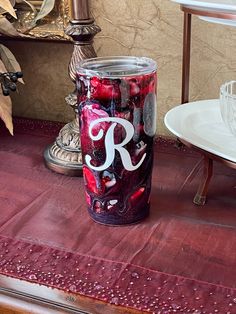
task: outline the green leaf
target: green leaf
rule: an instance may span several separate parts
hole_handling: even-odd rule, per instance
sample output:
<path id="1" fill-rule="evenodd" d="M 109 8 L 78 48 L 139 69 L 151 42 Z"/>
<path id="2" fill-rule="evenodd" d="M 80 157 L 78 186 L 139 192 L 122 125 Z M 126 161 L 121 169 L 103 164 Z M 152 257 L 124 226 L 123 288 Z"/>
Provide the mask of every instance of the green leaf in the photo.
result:
<path id="1" fill-rule="evenodd" d="M 10 72 L 21 72 L 21 68 L 18 62 L 12 52 L 5 46 L 1 44 L 0 45 L 0 58 L 5 66 L 6 70 Z M 23 80 L 22 79 L 18 79 L 18 81 L 24 84 Z"/>
<path id="2" fill-rule="evenodd" d="M 0 0 L 0 8 L 1 8 L 5 11 L 10 14 L 16 19 L 17 19 L 17 17 L 14 9 L 12 4 L 11 4 L 10 0 Z"/>
<path id="3" fill-rule="evenodd" d="M 0 90 L 0 117 L 4 122 L 11 135 L 13 135 L 13 130 L 12 113 L 12 104 L 10 96 L 5 96 L 2 94 L 2 90 Z M 0 61 L 0 72 L 7 72 L 5 66 L 1 60 Z"/>

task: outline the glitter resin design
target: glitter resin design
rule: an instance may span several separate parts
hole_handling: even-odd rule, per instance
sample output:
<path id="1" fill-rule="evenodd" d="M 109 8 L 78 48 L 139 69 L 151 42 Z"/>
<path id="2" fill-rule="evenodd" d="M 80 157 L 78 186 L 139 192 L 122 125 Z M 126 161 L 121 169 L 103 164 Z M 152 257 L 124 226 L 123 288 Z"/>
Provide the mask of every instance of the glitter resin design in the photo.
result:
<path id="1" fill-rule="evenodd" d="M 156 89 L 157 85 L 156 64 L 153 60 L 147 58 L 125 57 L 109 57 L 107 58 L 96 58 L 83 61 L 79 64 L 77 77 L 78 107 L 81 136 L 81 146 L 83 158 L 83 172 L 86 191 L 86 198 L 89 213 L 95 221 L 105 224 L 119 225 L 135 223 L 146 217 L 149 212 L 149 199 L 151 188 L 151 181 L 153 158 L 153 142 L 156 129 Z"/>

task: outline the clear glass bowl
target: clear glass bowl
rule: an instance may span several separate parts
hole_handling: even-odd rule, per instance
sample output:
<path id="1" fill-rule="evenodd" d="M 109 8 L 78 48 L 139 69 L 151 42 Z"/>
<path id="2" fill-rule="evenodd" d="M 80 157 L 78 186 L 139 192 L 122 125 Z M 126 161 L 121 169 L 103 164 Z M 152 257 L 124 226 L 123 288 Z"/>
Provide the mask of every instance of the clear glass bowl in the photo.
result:
<path id="1" fill-rule="evenodd" d="M 231 82 L 227 82 L 221 86 L 220 91 L 220 105 L 221 115 L 224 122 L 227 127 L 228 127 L 232 134 L 236 136 L 236 81 L 229 81 Z"/>

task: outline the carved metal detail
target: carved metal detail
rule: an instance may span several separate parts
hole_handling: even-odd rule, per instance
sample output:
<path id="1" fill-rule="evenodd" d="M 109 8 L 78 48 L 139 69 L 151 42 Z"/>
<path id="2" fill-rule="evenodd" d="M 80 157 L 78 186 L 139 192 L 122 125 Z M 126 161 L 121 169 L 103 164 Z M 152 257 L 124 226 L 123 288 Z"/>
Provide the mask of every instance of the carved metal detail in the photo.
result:
<path id="1" fill-rule="evenodd" d="M 70 123 L 66 124 L 61 130 L 57 139 L 56 140 L 59 146 L 63 147 L 67 147 L 67 146 L 76 151 L 77 151 L 79 146 L 80 146 L 80 141 L 79 130 L 76 125 L 75 120 Z M 74 135 L 74 132 L 76 136 L 72 136 L 72 132 Z"/>
<path id="2" fill-rule="evenodd" d="M 60 160 L 63 162 L 66 161 L 72 163 L 77 163 L 81 164 L 82 162 L 81 154 L 78 154 L 78 147 L 80 147 L 80 140 L 79 131 L 75 120 L 70 123 L 66 124 L 60 131 L 58 136 L 55 142 L 51 147 L 50 152 L 51 157 L 55 156 Z M 69 150 L 66 149 L 68 146 Z"/>
<path id="3" fill-rule="evenodd" d="M 75 82 L 76 78 L 76 65 L 77 65 L 79 60 L 81 60 L 94 57 L 96 56 L 96 53 L 92 45 L 91 44 L 87 45 L 79 45 L 75 44 L 74 46 L 74 50 L 72 56 L 71 61 L 69 65 L 69 75 L 73 82 Z"/>
<path id="4" fill-rule="evenodd" d="M 89 25 L 87 24 L 69 24 L 66 30 L 66 33 L 67 35 L 72 37 L 75 36 L 77 37 L 81 35 L 87 35 L 94 36 L 99 32 L 101 31 L 100 27 L 94 24 Z M 92 23 L 94 22 L 91 19 Z"/>
<path id="5" fill-rule="evenodd" d="M 77 102 L 77 97 L 75 93 L 72 93 L 67 96 L 65 98 L 66 103 L 70 106 L 75 110 L 76 110 Z"/>
<path id="6" fill-rule="evenodd" d="M 77 112 L 77 102 L 76 89 L 74 92 L 68 95 L 65 99 L 67 104 L 71 106 L 75 111 L 76 117 L 73 121 L 65 125 L 61 130 L 55 142 L 46 149 L 44 156 L 46 164 L 49 168 L 59 173 L 74 176 L 82 176 L 82 159 L 80 143 L 80 137 Z M 100 31 L 99 27 L 95 25 L 93 20 L 89 19 L 82 23 L 78 21 L 71 21 L 65 32 L 67 35 L 71 36 L 74 42 L 74 48 L 69 66 L 69 75 L 74 84 L 76 80 L 76 68 L 79 61 L 88 58 L 96 57 L 96 54 L 92 44 L 93 37 Z"/>

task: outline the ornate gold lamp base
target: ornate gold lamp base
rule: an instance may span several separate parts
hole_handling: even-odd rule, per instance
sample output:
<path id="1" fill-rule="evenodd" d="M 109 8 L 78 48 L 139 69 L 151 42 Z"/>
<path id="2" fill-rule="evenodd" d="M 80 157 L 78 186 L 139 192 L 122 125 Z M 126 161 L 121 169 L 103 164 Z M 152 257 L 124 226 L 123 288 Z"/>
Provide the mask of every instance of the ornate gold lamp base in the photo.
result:
<path id="1" fill-rule="evenodd" d="M 82 160 L 80 140 L 80 135 L 77 110 L 77 102 L 76 91 L 67 96 L 65 100 L 74 110 L 76 116 L 74 120 L 63 127 L 60 131 L 58 136 L 53 144 L 47 147 L 44 153 L 44 158 L 46 166 L 50 169 L 58 173 L 71 176 L 82 176 Z M 74 41 L 74 49 L 69 66 L 69 76 L 75 84 L 76 78 L 76 66 L 80 60 L 95 57 L 97 56 L 92 45 L 93 38 L 101 29 L 95 24 L 93 20 L 89 18 L 81 20 L 78 19 L 71 21 L 66 30 L 66 34 L 72 37 Z M 83 8 L 87 7 L 87 2 L 84 0 L 80 4 L 86 4 Z M 84 12 L 79 9 L 79 13 L 81 14 Z"/>
<path id="2" fill-rule="evenodd" d="M 48 168 L 58 173 L 71 176 L 82 176 L 82 158 L 80 146 L 80 137 L 79 128 L 76 119 L 71 122 L 67 124 L 61 129 L 57 138 L 54 143 L 48 146 L 45 151 L 44 154 L 45 163 Z"/>

